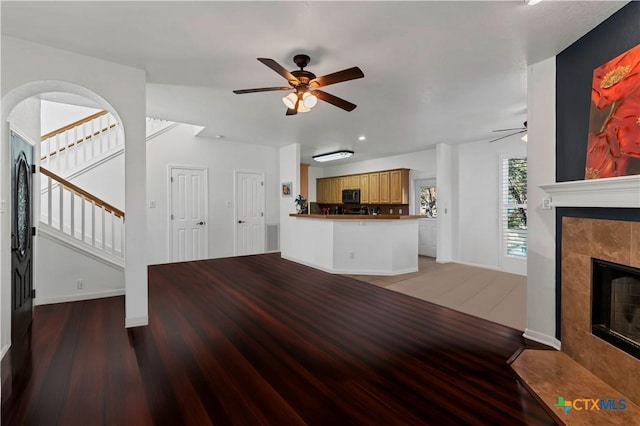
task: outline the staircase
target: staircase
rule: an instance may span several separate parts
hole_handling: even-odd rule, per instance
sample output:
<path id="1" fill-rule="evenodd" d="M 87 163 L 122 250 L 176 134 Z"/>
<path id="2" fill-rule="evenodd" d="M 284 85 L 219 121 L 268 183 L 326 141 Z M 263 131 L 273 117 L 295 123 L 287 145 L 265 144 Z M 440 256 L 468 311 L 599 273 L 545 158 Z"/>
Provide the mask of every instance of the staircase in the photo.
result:
<path id="1" fill-rule="evenodd" d="M 124 153 L 124 138 L 122 128 L 113 115 L 105 111 L 101 111 L 42 136 L 40 172 L 41 176 L 40 201 L 41 211 L 39 232 L 47 237 L 76 250 L 80 250 L 93 257 L 120 269 L 125 269 L 125 215 L 124 211 L 73 183 L 73 179 Z M 177 123 L 147 117 L 147 140 L 173 127 Z"/>

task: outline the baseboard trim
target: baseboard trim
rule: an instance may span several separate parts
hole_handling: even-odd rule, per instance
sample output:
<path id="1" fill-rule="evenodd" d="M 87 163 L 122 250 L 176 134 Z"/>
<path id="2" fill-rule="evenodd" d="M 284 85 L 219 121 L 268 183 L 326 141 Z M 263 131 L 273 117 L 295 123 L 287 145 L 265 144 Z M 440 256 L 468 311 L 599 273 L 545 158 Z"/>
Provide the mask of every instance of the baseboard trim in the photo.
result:
<path id="1" fill-rule="evenodd" d="M 526 328 L 523 334 L 524 338 L 549 346 L 557 350 L 561 350 L 561 341 L 552 336 Z"/>
<path id="2" fill-rule="evenodd" d="M 320 270 L 331 274 L 352 275 L 369 275 L 388 276 L 392 276 L 416 272 L 419 270 L 417 266 L 414 268 L 408 268 L 396 271 L 380 270 L 353 270 L 333 269 L 327 268 L 289 256 L 281 254 L 281 258 L 294 262 Z"/>
<path id="3" fill-rule="evenodd" d="M 128 328 L 138 327 L 143 326 L 147 326 L 149 322 L 148 317 L 149 316 L 145 316 L 143 317 L 138 317 L 128 318 L 128 316 L 125 320 L 125 327 Z"/>
<path id="4" fill-rule="evenodd" d="M 0 352 L 0 359 L 3 359 L 4 357 L 8 352 L 11 346 L 11 343 L 7 343 L 7 344 L 3 346 Z"/>
<path id="5" fill-rule="evenodd" d="M 68 295 L 57 296 L 45 298 L 38 297 L 34 299 L 34 303 L 36 306 L 50 304 L 71 302 L 95 299 L 125 295 L 125 289 L 116 289 L 114 290 L 107 290 L 87 293 Z"/>

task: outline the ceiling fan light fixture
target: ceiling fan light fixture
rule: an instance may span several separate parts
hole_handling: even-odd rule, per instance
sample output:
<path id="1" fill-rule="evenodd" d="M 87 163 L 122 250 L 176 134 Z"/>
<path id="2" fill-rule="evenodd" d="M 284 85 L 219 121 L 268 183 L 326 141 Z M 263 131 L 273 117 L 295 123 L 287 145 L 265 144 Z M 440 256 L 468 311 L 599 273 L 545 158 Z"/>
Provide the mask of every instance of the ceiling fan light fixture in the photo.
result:
<path id="1" fill-rule="evenodd" d="M 351 157 L 355 152 L 348 150 L 341 150 L 324 154 L 316 155 L 312 157 L 315 161 L 322 162 L 331 161 Z"/>
<path id="2" fill-rule="evenodd" d="M 306 107 L 303 101 L 300 101 L 298 104 L 297 112 L 305 113 L 311 111 L 311 108 Z"/>
<path id="3" fill-rule="evenodd" d="M 302 96 L 302 103 L 305 107 L 310 109 L 314 107 L 317 104 L 318 98 L 314 95 L 308 92 L 304 92 Z"/>
<path id="4" fill-rule="evenodd" d="M 297 101 L 298 99 L 295 93 L 290 93 L 282 99 L 283 103 L 290 109 L 294 109 Z"/>

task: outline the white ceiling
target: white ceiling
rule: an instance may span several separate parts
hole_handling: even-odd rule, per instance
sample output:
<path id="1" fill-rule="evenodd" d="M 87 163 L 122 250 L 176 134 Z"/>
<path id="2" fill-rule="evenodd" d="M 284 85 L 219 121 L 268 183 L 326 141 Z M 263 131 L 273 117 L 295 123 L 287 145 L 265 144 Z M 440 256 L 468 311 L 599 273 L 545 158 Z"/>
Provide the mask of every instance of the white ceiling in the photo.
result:
<path id="1" fill-rule="evenodd" d="M 205 126 L 201 136 L 224 135 L 225 140 L 280 146 L 300 142 L 304 161 L 313 155 L 341 148 L 353 149 L 357 154 L 347 162 L 421 150 L 442 142 L 455 144 L 496 138 L 493 129 L 520 127 L 527 117 L 526 66 L 557 54 L 627 2 L 547 1 L 528 7 L 523 0 L 495 2 L 341 2 L 307 1 L 251 2 L 173 1 L 109 2 L 1 1 L 2 34 L 9 35 L 142 69 L 147 71 L 147 116 Z M 359 105 L 353 112 L 347 112 L 321 101 L 310 113 L 287 117 L 281 98 L 287 91 L 236 95 L 231 90 L 286 85 L 285 80 L 255 59 L 259 57 L 273 58 L 290 71 L 296 68 L 291 58 L 299 52 L 312 56 L 308 70 L 319 76 L 354 66 L 362 68 L 366 78 L 325 87 L 326 91 Z M 366 141 L 357 141 L 359 135 L 366 135 Z"/>

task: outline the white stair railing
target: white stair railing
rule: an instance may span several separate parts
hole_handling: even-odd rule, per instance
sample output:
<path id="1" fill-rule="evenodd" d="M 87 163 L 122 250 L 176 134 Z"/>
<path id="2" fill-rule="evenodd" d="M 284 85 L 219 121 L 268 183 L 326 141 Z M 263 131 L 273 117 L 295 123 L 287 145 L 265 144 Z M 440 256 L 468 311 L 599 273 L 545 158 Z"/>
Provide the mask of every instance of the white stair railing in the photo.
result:
<path id="1" fill-rule="evenodd" d="M 65 176 L 68 171 L 80 168 L 84 165 L 117 148 L 122 146 L 123 142 L 117 130 L 119 124 L 111 114 L 106 111 L 101 111 L 44 135 L 41 138 L 41 150 L 42 154 L 41 163 L 48 169 Z"/>
<path id="2" fill-rule="evenodd" d="M 114 257 L 119 260 L 124 260 L 125 216 L 124 212 L 67 181 L 43 167 L 39 167 L 46 189 L 42 192 L 41 205 L 41 221 L 51 229 L 61 233 L 92 250 L 96 250 L 107 257 Z"/>

